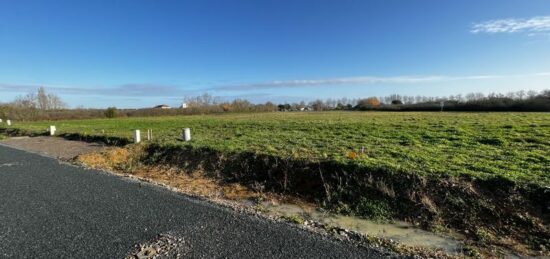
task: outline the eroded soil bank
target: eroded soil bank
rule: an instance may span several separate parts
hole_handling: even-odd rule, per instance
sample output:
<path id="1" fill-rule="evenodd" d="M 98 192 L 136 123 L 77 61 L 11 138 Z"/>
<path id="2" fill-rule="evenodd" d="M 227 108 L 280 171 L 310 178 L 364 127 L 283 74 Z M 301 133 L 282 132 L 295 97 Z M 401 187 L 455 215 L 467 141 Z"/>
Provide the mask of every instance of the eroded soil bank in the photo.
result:
<path id="1" fill-rule="evenodd" d="M 465 235 L 471 242 L 495 252 L 500 246 L 525 255 L 547 255 L 550 244 L 549 218 L 550 198 L 550 190 L 546 187 L 530 185 L 520 185 L 502 178 L 480 179 L 441 176 L 435 177 L 379 171 L 367 171 L 355 164 L 345 164 L 328 161 L 316 162 L 247 153 L 221 153 L 214 150 L 179 147 L 169 147 L 152 144 L 132 153 L 139 154 L 135 162 L 151 165 L 159 164 L 173 166 L 187 172 L 203 172 L 210 177 L 232 183 L 239 183 L 252 189 L 287 194 L 303 199 L 338 214 L 351 215 L 377 220 L 399 219 L 422 227 L 427 230 L 442 232 L 453 230 Z"/>

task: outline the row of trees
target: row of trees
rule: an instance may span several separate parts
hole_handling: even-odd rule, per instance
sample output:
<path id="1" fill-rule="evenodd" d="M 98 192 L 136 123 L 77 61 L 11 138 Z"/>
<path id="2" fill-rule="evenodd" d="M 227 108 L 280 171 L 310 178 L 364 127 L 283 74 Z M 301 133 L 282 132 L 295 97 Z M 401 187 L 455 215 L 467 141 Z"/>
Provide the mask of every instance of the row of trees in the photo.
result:
<path id="1" fill-rule="evenodd" d="M 422 96 L 418 95 L 414 96 L 394 94 L 378 98 L 382 103 L 389 104 L 397 100 L 404 104 L 410 104 L 425 103 L 441 101 L 450 101 L 463 102 L 476 101 L 486 99 L 494 99 L 498 98 L 502 99 L 505 98 L 514 100 L 518 100 L 531 99 L 535 97 L 540 94 L 544 94 L 544 91 L 540 93 L 536 91 L 532 90 L 527 91 L 523 90 L 513 92 L 509 92 L 506 94 L 497 93 L 493 93 L 486 95 L 480 92 L 474 93 L 469 93 L 465 95 L 459 94 L 455 95 L 451 95 L 447 97 L 434 97 Z"/>
<path id="2" fill-rule="evenodd" d="M 264 104 L 254 104 L 247 100 L 238 98 L 231 101 L 223 101 L 221 97 L 212 96 L 208 93 L 204 93 L 204 94 L 196 96 L 188 96 L 184 97 L 184 102 L 187 106 L 186 110 L 191 110 L 220 111 L 227 112 L 232 111 L 237 112 L 272 111 L 276 111 L 276 106 L 271 102 L 267 102 Z"/>
<path id="3" fill-rule="evenodd" d="M 545 90 L 540 92 L 534 91 L 522 91 L 510 92 L 506 94 L 494 93 L 486 95 L 482 93 L 474 93 L 435 97 L 418 95 L 414 96 L 394 94 L 380 97 L 371 97 L 360 99 L 351 99 L 347 98 L 322 100 L 318 99 L 307 104 L 303 101 L 299 103 L 287 103 L 278 105 L 278 111 L 294 111 L 311 110 L 315 111 L 330 110 L 422 110 L 440 110 L 442 105 L 448 110 L 469 110 L 476 111 L 485 110 L 489 111 L 493 110 L 498 111 L 504 110 L 517 111 L 550 111 L 550 90 Z"/>
<path id="4" fill-rule="evenodd" d="M 545 90 L 540 92 L 532 91 L 527 91 L 510 92 L 506 94 L 494 93 L 486 95 L 482 93 L 471 93 L 464 95 L 451 95 L 447 97 L 404 96 L 396 95 L 392 95 L 379 98 L 384 101 L 376 104 L 377 97 L 373 97 L 360 101 L 355 108 L 361 110 L 368 110 L 372 109 L 381 110 L 423 111 L 443 110 L 452 111 L 550 111 L 550 90 Z"/>
<path id="5" fill-rule="evenodd" d="M 104 118 L 144 116 L 179 115 L 205 114 L 231 112 L 262 112 L 285 111 L 314 111 L 337 110 L 375 110 L 398 111 L 434 111 L 443 109 L 447 111 L 550 111 L 550 90 L 538 92 L 534 91 L 520 91 L 503 94 L 494 93 L 486 95 L 479 93 L 472 93 L 464 95 L 453 95 L 445 97 L 411 96 L 394 94 L 381 97 L 371 97 L 362 99 L 344 98 L 337 99 L 317 100 L 306 103 L 305 101 L 294 103 L 275 104 L 271 102 L 260 104 L 255 104 L 243 99 L 236 99 L 232 101 L 224 101 L 219 97 L 215 97 L 207 93 L 197 96 L 185 97 L 184 101 L 187 105 L 187 109 L 156 109 L 152 108 L 140 109 L 119 109 L 112 107 L 105 109 L 67 109 L 65 103 L 56 95 L 46 93 L 45 89 L 41 87 L 37 92 L 18 97 L 12 103 L 0 104 L 0 118 L 9 118 L 21 120 L 43 120 Z"/>

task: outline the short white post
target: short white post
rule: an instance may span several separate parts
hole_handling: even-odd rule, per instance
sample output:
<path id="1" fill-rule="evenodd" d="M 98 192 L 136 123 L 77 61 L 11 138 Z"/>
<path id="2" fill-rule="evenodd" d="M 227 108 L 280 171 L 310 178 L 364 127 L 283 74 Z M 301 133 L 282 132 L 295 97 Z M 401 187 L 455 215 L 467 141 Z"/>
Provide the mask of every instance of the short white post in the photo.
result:
<path id="1" fill-rule="evenodd" d="M 52 126 L 54 125 L 50 126 L 49 127 L 50 136 L 51 136 L 55 135 L 56 127 L 57 126 Z"/>
<path id="2" fill-rule="evenodd" d="M 0 119 L 0 123 L 4 122 L 2 121 L 4 120 Z"/>
<path id="3" fill-rule="evenodd" d="M 152 129 L 148 129 L 147 132 L 147 140 L 150 141 L 152 140 Z"/>
<path id="4" fill-rule="evenodd" d="M 135 130 L 134 133 L 134 142 L 136 143 L 140 143 L 141 141 L 140 130 Z"/>
<path id="5" fill-rule="evenodd" d="M 6 120 L 7 125 L 10 126 L 11 124 L 11 120 L 7 119 L 9 120 Z"/>
<path id="6" fill-rule="evenodd" d="M 185 128 L 183 134 L 184 136 L 183 137 L 184 141 L 190 141 L 191 139 L 191 132 L 190 128 Z"/>

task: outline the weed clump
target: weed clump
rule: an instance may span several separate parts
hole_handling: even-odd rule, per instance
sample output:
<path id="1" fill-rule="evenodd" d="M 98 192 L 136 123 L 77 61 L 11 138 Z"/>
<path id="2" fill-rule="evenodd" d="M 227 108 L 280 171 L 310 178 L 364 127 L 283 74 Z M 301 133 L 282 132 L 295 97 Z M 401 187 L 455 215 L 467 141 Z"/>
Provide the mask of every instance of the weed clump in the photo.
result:
<path id="1" fill-rule="evenodd" d="M 496 239 L 496 238 L 493 233 L 492 233 L 488 230 L 485 228 L 481 227 L 477 229 L 475 233 L 476 238 L 480 241 L 486 243 L 494 242 Z"/>
<path id="2" fill-rule="evenodd" d="M 374 200 L 363 197 L 360 200 L 355 209 L 355 213 L 359 216 L 365 218 L 377 221 L 388 221 L 392 219 L 393 213 L 391 208 L 389 204 L 382 200 Z"/>
<path id="3" fill-rule="evenodd" d="M 303 225 L 305 221 L 304 218 L 298 215 L 290 215 L 288 216 L 282 216 L 284 217 L 282 218 L 288 222 L 293 223 L 299 225 Z"/>

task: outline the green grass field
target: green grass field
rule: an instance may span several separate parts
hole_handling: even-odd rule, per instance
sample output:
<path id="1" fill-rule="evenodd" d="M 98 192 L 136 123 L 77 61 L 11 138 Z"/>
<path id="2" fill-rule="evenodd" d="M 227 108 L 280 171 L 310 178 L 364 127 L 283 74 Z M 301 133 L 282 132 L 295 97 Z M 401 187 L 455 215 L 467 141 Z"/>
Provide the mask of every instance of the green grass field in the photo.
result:
<path id="1" fill-rule="evenodd" d="M 481 178 L 502 177 L 518 182 L 549 186 L 550 182 L 550 113 L 444 113 L 338 112 L 312 112 L 308 113 L 274 113 L 232 114 L 174 117 L 159 117 L 30 122 L 14 122 L 13 127 L 44 133 L 48 125 L 56 125 L 59 134 L 68 133 L 103 136 L 132 137 L 132 129 L 140 129 L 144 140 L 146 129 L 153 129 L 154 141 L 166 145 L 190 145 L 194 147 L 205 147 L 224 152 L 238 152 L 247 151 L 284 157 L 314 160 L 333 160 L 343 163 L 356 163 L 368 170 L 382 169 L 397 172 L 427 175 L 467 175 Z M 186 127 L 192 128 L 192 141 L 187 143 L 180 140 L 181 130 Z"/>

